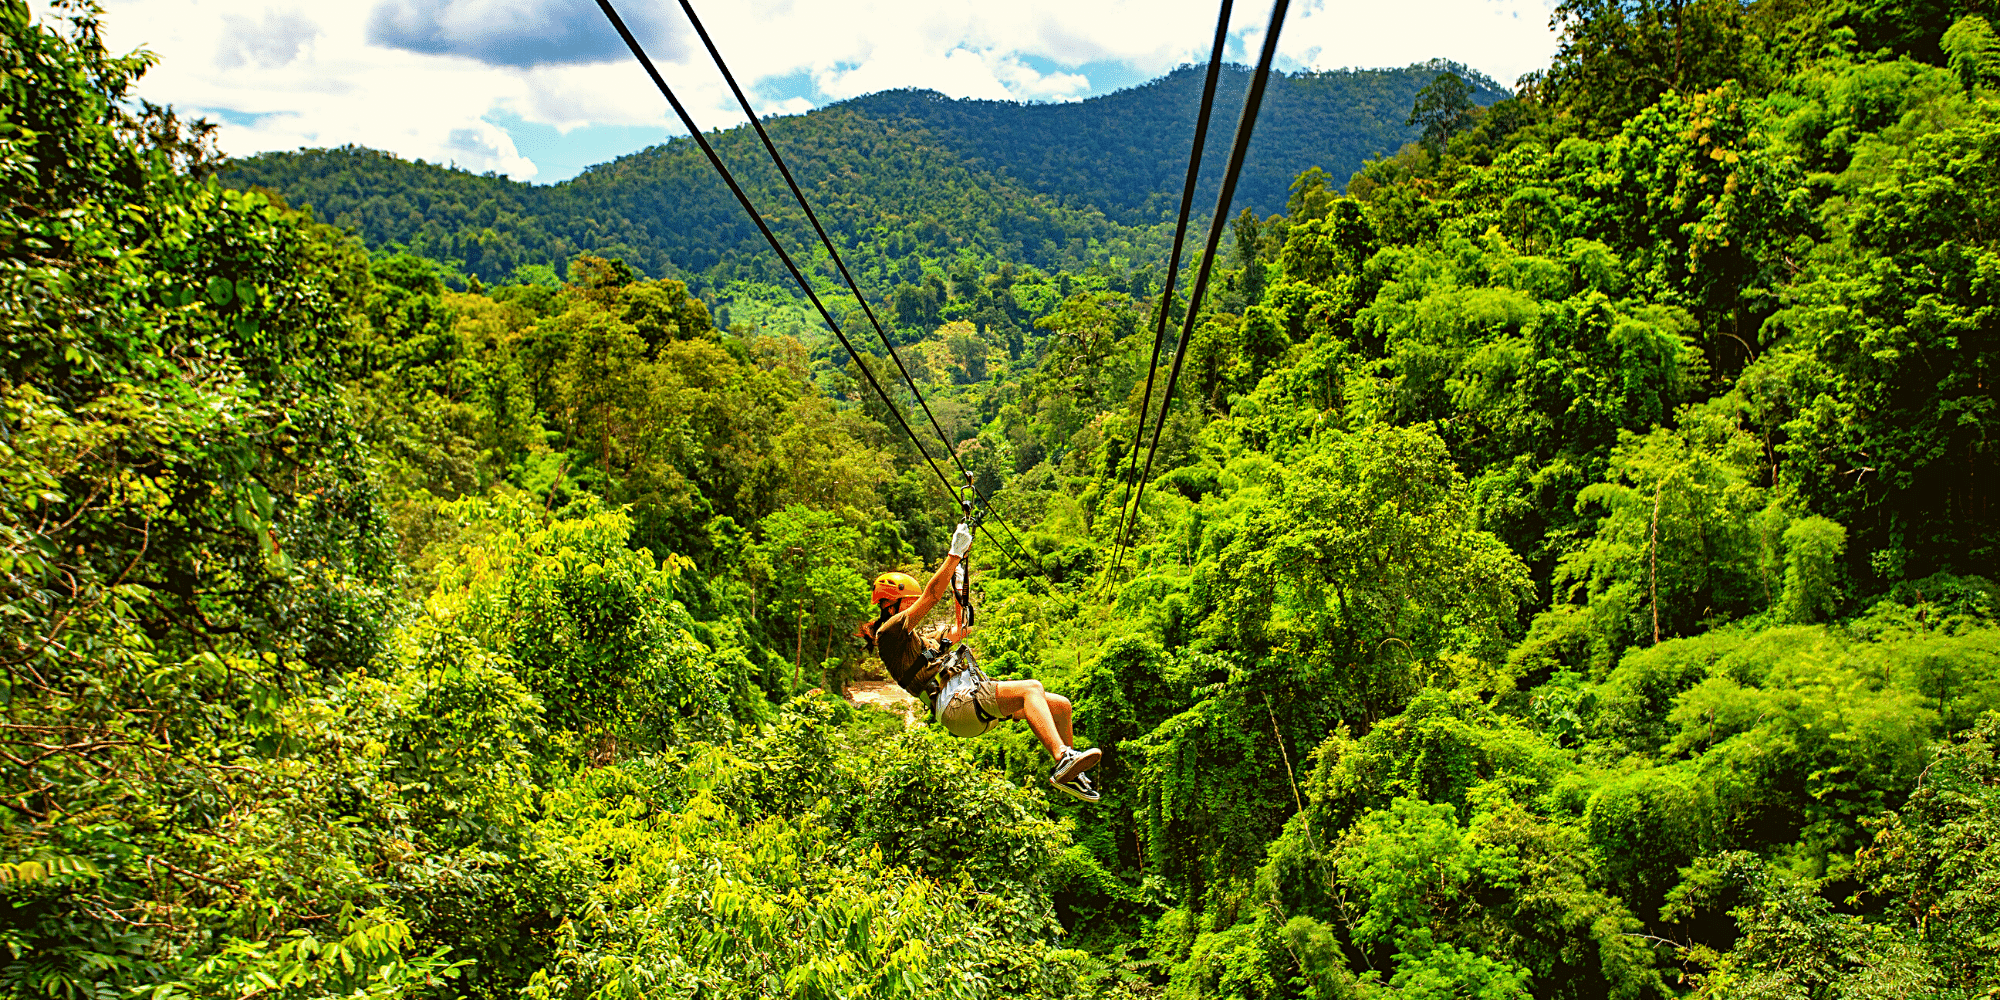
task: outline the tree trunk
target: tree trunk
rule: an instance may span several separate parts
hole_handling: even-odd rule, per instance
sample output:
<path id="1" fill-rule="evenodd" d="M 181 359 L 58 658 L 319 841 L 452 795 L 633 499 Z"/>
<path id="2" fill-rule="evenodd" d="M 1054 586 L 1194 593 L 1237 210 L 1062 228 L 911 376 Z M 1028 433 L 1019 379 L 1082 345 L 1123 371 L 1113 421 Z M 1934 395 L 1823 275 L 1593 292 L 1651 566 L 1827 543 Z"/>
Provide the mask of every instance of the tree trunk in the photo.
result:
<path id="1" fill-rule="evenodd" d="M 796 625 L 797 637 L 797 643 L 795 653 L 795 668 L 794 681 L 790 691 L 796 694 L 801 678 L 803 642 L 804 638 L 803 625 L 803 606 L 801 606 Z"/>
<path id="2" fill-rule="evenodd" d="M 824 645 L 821 661 L 823 674 L 823 685 L 828 680 L 824 675 L 824 665 L 826 661 L 830 656 L 831 646 L 834 637 L 835 627 L 832 623 L 827 626 L 826 641 Z"/>
<path id="3" fill-rule="evenodd" d="M 1657 560 L 1659 516 L 1662 495 L 1666 479 L 1662 478 L 1661 482 L 1657 485 L 1652 514 L 1649 545 L 1649 585 L 1652 621 L 1653 644 L 1657 645 L 1660 640 L 1660 631 L 1657 589 Z"/>

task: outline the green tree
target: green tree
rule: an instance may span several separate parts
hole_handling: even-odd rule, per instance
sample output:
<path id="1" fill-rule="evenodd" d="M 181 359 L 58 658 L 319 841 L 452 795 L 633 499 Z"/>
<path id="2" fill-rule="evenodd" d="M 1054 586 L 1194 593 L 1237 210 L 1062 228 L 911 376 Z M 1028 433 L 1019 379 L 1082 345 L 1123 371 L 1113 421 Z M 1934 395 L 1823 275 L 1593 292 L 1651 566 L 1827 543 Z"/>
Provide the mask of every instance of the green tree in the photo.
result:
<path id="1" fill-rule="evenodd" d="M 409 924 L 358 878 L 387 822 L 355 837 L 306 817 L 340 779 L 296 743 L 287 708 L 299 693 L 368 667 L 386 647 L 391 554 L 367 467 L 330 377 L 352 319 L 336 295 L 357 272 L 350 246 L 262 195 L 225 191 L 189 173 L 207 162 L 206 132 L 130 99 L 151 58 L 107 51 L 94 6 L 67 6 L 38 21 L 26 3 L 0 4 L 0 350 L 0 663 L 5 698 L 0 808 L 10 875 L 5 990 L 50 995 L 102 994 L 200 978 L 202 965 L 281 952 L 303 980 L 340 990 L 422 981 L 444 963 L 406 962 Z M 350 944 L 370 960 L 364 972 L 313 958 L 296 941 L 308 920 L 324 920 L 316 940 Z"/>
<path id="2" fill-rule="evenodd" d="M 1829 617 L 1836 611 L 1842 598 L 1840 583 L 1841 560 L 1846 548 L 1846 530 L 1838 524 L 1819 516 L 1796 521 L 1784 531 L 1785 568 L 1784 589 L 1779 604 L 1780 612 L 1791 621 L 1810 622 Z"/>
<path id="3" fill-rule="evenodd" d="M 1054 863 L 1064 836 L 1031 795 L 977 768 L 924 732 L 878 728 L 852 733 L 829 721 L 824 705 L 806 704 L 734 754 L 710 753 L 682 767 L 668 761 L 638 762 L 581 772 L 550 791 L 542 824 L 557 905 L 604 914 L 601 919 L 571 922 L 523 994 L 537 998 L 575 997 L 608 990 L 649 998 L 672 997 L 692 982 L 716 997 L 761 997 L 775 981 L 828 992 L 864 991 L 932 998 L 1063 994 L 1079 956 L 1057 952 L 1043 879 Z"/>
<path id="4" fill-rule="evenodd" d="M 1999 870 L 2000 790 L 2000 716 L 1988 713 L 1974 728 L 1939 746 L 1920 783 L 1902 808 L 1886 817 L 1872 848 L 1864 853 L 1858 868 L 1869 893 L 1887 904 L 1887 915 L 1912 932 L 1908 938 L 1935 971 L 1936 981 L 1949 988 L 1973 990 L 2000 977 L 2000 947 L 1996 947 L 1994 933 L 2000 926 Z"/>
<path id="5" fill-rule="evenodd" d="M 1526 569 L 1504 545 L 1474 526 L 1467 485 L 1451 465 L 1442 443 L 1430 430 L 1371 425 L 1351 434 L 1327 434 L 1273 475 L 1269 494 L 1218 561 L 1209 589 L 1218 611 L 1202 628 L 1209 639 L 1256 658 L 1278 649 L 1296 660 L 1315 690 L 1356 720 L 1392 714 L 1443 656 L 1454 651 L 1494 657 L 1502 648 L 1527 585 Z"/>
<path id="6" fill-rule="evenodd" d="M 759 574 L 768 574 L 766 608 L 794 634 L 794 664 L 793 691 L 798 688 L 808 638 L 823 640 L 816 662 L 824 661 L 837 633 L 842 635 L 869 616 L 865 578 L 857 569 L 862 538 L 860 531 L 837 513 L 793 504 L 766 517 L 759 524 Z"/>
<path id="7" fill-rule="evenodd" d="M 572 441 L 594 459 L 607 492 L 616 474 L 631 463 L 630 445 L 639 434 L 661 430 L 648 404 L 656 381 L 647 360 L 646 342 L 633 328 L 605 314 L 578 316 L 576 324 L 565 332 L 566 351 L 556 370 L 552 412 L 565 426 Z M 618 455 L 613 444 L 625 444 L 626 455 Z"/>
<path id="8" fill-rule="evenodd" d="M 1989 285 L 1968 278 L 1996 257 L 1986 220 L 2000 218 L 2000 180 L 1972 165 L 2000 149 L 2000 126 L 1983 119 L 1941 128 L 1880 149 L 1866 159 L 1868 174 L 1851 199 L 1836 206 L 1844 238 L 1798 280 L 1792 305 L 1776 319 L 1791 333 L 1785 347 L 1760 359 L 1760 374 L 1785 401 L 1772 416 L 1782 422 L 1788 476 L 1814 510 L 1848 527 L 1853 568 L 1867 568 L 1884 580 L 1991 563 L 2000 534 L 1990 500 L 2000 459 L 1986 443 L 2000 414 L 1991 404 L 1990 379 L 1996 356 L 1992 338 L 1978 335 L 2000 308 Z"/>
<path id="9" fill-rule="evenodd" d="M 1036 380 L 1038 393 L 1073 398 L 1093 408 L 1109 391 L 1114 367 L 1123 343 L 1138 327 L 1138 316 L 1132 311 L 1130 297 L 1122 293 L 1086 292 L 1067 297 L 1055 311 L 1036 324 L 1054 334 L 1046 357 L 1038 369 Z"/>
<path id="10" fill-rule="evenodd" d="M 1421 141 L 1434 152 L 1444 149 L 1453 137 L 1469 129 L 1477 121 L 1477 108 L 1472 99 L 1472 87 L 1459 75 L 1449 72 L 1440 74 L 1416 96 L 1405 124 L 1421 128 Z"/>
<path id="11" fill-rule="evenodd" d="M 637 747 L 655 747 L 725 718 L 731 694 L 748 679 L 719 673 L 710 651 L 692 636 L 686 611 L 676 598 L 676 578 L 690 564 L 678 556 L 662 560 L 627 545 L 632 523 L 628 515 L 587 497 L 553 514 L 517 499 L 463 500 L 458 508 L 476 539 L 435 572 L 440 585 L 434 599 L 461 616 L 467 631 L 512 659 L 523 684 L 541 700 L 548 726 L 587 742 L 595 756 L 613 760 Z"/>
<path id="12" fill-rule="evenodd" d="M 1667 93 L 1687 95 L 1709 90 L 1726 80 L 1747 77 L 1762 69 L 1754 36 L 1744 30 L 1740 5 L 1712 0 L 1567 0 L 1555 6 L 1550 23 L 1563 37 L 1544 84 L 1555 103 L 1597 133 L 1608 132 Z"/>
<path id="13" fill-rule="evenodd" d="M 1578 510 L 1597 504 L 1606 509 L 1591 540 L 1562 558 L 1553 577 L 1569 601 L 1588 606 L 1598 658 L 1634 642 L 1651 643 L 1700 630 L 1702 619 L 1719 614 L 1742 614 L 1771 604 L 1775 596 L 1764 548 L 1769 534 L 1753 530 L 1753 516 L 1768 504 L 1764 490 L 1755 484 L 1760 448 L 1718 413 L 1685 410 L 1678 430 L 1659 429 L 1643 437 L 1626 434 L 1611 456 L 1612 481 L 1592 485 L 1578 493 Z"/>
<path id="14" fill-rule="evenodd" d="M 2000 35 L 1996 35 L 1990 23 L 1984 18 L 1974 15 L 1960 18 L 1942 36 L 1941 45 L 1950 66 L 1968 90 L 2000 82 Z"/>
<path id="15" fill-rule="evenodd" d="M 1473 876 L 1474 859 L 1464 843 L 1453 808 L 1449 803 L 1431 804 L 1399 796 L 1385 809 L 1367 813 L 1345 831 L 1336 862 L 1343 890 L 1355 893 L 1357 914 L 1351 931 L 1357 943 L 1370 949 L 1403 950 L 1408 942 L 1427 952 L 1428 941 L 1413 938 L 1458 904 L 1457 898 Z"/>
<path id="16" fill-rule="evenodd" d="M 1739 943 L 1724 955 L 1697 949 L 1692 957 L 1714 968 L 1699 978 L 1696 996 L 1769 998 L 1805 996 L 1892 995 L 1936 988 L 1937 978 L 1891 927 L 1871 926 L 1853 915 L 1837 912 L 1811 881 L 1772 867 L 1746 852 L 1731 852 L 1700 860 L 1666 909 L 1670 917 L 1689 916 L 1702 907 L 1727 907 L 1741 937 Z"/>

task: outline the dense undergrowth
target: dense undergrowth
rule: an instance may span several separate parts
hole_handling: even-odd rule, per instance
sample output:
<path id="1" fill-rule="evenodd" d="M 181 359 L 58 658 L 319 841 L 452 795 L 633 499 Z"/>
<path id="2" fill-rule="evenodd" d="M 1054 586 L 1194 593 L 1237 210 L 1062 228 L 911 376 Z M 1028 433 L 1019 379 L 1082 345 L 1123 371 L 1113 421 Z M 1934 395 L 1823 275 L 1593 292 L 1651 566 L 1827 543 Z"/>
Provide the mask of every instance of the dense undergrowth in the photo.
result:
<path id="1" fill-rule="evenodd" d="M 1242 215 L 1193 341 L 1128 557 L 1111 559 L 1145 379 L 1156 286 L 1120 264 L 1053 272 L 970 251 L 895 288 L 884 308 L 951 444 L 1011 526 L 979 546 L 983 663 L 1074 696 L 1083 739 L 1107 748 L 1097 807 L 1049 799 L 1042 751 L 1023 730 L 963 743 L 826 695 L 871 665 L 852 638 L 872 571 L 935 565 L 954 508 L 843 357 L 734 319 L 603 250 L 530 282 L 488 287 L 216 182 L 204 131 L 124 96 L 146 62 L 103 51 L 90 9 L 41 25 L 5 2 L 0 141 L 0 575 L 6 717 L 0 728 L 0 992 L 10 996 L 397 997 L 1986 997 L 2000 985 L 2000 614 L 1994 584 L 1996 282 L 2000 280 L 2000 46 L 1986 9 L 1914 5 L 1562 5 L 1557 63 L 1487 110 L 1445 80 L 1427 93 L 1426 137 L 1335 188 L 1308 170 L 1279 216 Z"/>

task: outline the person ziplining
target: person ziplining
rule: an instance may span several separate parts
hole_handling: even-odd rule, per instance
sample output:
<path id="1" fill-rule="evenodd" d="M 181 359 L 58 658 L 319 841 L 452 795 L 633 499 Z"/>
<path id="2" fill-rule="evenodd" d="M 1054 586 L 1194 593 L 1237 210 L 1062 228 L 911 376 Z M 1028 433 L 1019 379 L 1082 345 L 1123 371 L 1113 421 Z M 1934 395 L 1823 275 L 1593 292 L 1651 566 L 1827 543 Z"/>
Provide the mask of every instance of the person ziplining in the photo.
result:
<path id="1" fill-rule="evenodd" d="M 1100 796 L 1087 774 L 1102 758 L 1100 749 L 1074 747 L 1072 703 L 1063 696 L 1049 692 L 1036 680 L 993 680 L 982 671 L 964 640 L 974 624 L 964 560 L 973 540 L 973 522 L 961 522 L 953 534 L 949 553 L 924 587 L 908 574 L 892 571 L 875 577 L 871 597 L 878 610 L 877 620 L 862 624 L 860 631 L 878 651 L 891 678 L 907 692 L 930 705 L 933 721 L 956 737 L 980 737 L 1001 721 L 1025 721 L 1055 761 L 1049 780 L 1052 786 L 1084 802 L 1097 802 Z M 923 621 L 949 590 L 957 600 L 958 616 L 953 625 L 924 626 Z"/>

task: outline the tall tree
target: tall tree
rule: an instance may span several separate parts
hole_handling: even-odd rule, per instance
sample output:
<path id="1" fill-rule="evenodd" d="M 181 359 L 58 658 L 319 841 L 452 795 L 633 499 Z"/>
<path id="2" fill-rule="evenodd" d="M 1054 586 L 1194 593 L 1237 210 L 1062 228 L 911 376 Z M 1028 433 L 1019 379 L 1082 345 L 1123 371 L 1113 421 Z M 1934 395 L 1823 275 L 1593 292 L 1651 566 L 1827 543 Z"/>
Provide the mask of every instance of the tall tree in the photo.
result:
<path id="1" fill-rule="evenodd" d="M 1472 87 L 1459 74 L 1447 72 L 1440 74 L 1416 96 L 1405 124 L 1422 128 L 1421 141 L 1434 152 L 1443 151 L 1453 136 L 1470 128 L 1477 121 L 1477 108 L 1472 99 Z"/>

